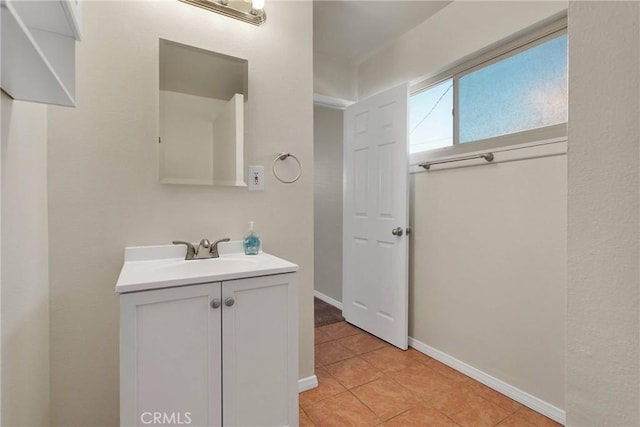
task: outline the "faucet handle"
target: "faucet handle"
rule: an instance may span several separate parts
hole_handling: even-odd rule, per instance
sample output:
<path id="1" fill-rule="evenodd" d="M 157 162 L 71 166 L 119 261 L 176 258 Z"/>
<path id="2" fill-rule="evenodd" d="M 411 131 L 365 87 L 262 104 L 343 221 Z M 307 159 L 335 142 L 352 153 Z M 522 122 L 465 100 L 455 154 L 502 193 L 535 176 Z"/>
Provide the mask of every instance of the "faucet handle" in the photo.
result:
<path id="1" fill-rule="evenodd" d="M 220 243 L 225 242 L 229 242 L 230 238 L 226 237 L 228 238 L 223 238 L 215 241 L 215 242 L 210 245 L 209 253 L 211 258 L 219 258 L 218 245 Z"/>
<path id="2" fill-rule="evenodd" d="M 194 257 L 196 253 L 195 247 L 189 242 L 183 241 L 173 241 L 172 243 L 175 245 L 186 245 L 187 249 L 186 255 L 185 256 L 185 260 L 192 260 Z"/>

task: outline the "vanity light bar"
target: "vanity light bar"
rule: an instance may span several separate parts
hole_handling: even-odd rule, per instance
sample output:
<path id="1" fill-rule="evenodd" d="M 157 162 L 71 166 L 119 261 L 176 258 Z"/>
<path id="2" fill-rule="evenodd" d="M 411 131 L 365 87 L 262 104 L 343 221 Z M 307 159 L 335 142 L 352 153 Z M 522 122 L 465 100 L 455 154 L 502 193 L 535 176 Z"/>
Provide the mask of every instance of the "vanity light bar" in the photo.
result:
<path id="1" fill-rule="evenodd" d="M 246 4 L 249 6 L 246 11 L 234 7 L 229 3 L 242 4 L 247 2 L 223 0 L 215 0 L 211 1 L 207 0 L 180 0 L 180 1 L 199 7 L 236 19 L 258 26 L 263 24 L 266 20 L 266 14 L 263 8 L 264 6 L 264 0 L 258 0 Z"/>

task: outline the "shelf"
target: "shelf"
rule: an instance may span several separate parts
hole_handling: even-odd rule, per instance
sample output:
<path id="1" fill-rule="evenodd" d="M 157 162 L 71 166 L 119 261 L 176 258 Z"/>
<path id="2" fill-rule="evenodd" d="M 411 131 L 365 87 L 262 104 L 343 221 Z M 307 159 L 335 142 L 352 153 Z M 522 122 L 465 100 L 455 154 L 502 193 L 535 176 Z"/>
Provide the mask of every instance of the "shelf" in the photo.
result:
<path id="1" fill-rule="evenodd" d="M 0 85 L 13 99 L 67 106 L 75 106 L 75 42 L 81 36 L 79 3 L 74 0 L 54 1 L 14 1 L 4 0 L 0 2 L 2 23 L 1 46 L 2 79 Z"/>

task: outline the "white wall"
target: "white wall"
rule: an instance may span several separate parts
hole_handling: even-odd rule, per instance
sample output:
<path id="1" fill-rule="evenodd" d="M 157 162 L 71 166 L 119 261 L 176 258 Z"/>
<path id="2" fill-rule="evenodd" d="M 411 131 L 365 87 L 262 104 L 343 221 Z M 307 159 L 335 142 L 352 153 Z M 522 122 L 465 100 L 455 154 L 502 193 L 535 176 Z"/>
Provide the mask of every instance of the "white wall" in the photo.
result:
<path id="1" fill-rule="evenodd" d="M 573 426 L 623 426 L 640 425 L 640 375 L 639 368 L 640 346 L 640 311 L 639 232 L 640 104 L 639 100 L 640 36 L 639 31 L 640 9 L 637 2 L 579 2 L 571 2 L 569 10 L 569 94 L 568 257 L 567 361 L 567 424 Z"/>
<path id="2" fill-rule="evenodd" d="M 340 60 L 318 52 L 314 52 L 314 93 L 345 100 L 357 100 L 356 66 L 346 61 Z"/>
<path id="3" fill-rule="evenodd" d="M 213 182 L 219 185 L 245 185 L 244 156 L 244 98 L 242 94 L 235 94 L 230 100 L 225 103 L 220 113 L 214 122 L 213 155 Z"/>
<path id="4" fill-rule="evenodd" d="M 566 156 L 561 156 L 421 173 L 414 176 L 411 196 L 413 229 L 411 254 L 409 329 L 412 337 L 545 402 L 560 409 L 564 409 L 566 218 Z M 557 15 L 567 6 L 567 2 L 454 2 L 363 62 L 358 69 L 358 93 L 360 99 L 403 82 L 417 80 L 428 75 L 434 75 L 471 54 L 484 49 L 528 27 Z"/>
<path id="5" fill-rule="evenodd" d="M 414 175 L 411 249 L 410 318 L 410 336 L 513 386 L 559 408 L 564 408 L 565 286 L 566 247 L 566 156 L 557 156 L 435 171 Z"/>
<path id="6" fill-rule="evenodd" d="M 162 140 L 159 146 L 160 154 L 160 177 L 166 182 L 188 182 L 196 184 L 212 183 L 214 179 L 214 122 L 223 109 L 227 102 L 222 100 L 162 90 L 159 94 L 160 100 L 160 136 Z"/>
<path id="7" fill-rule="evenodd" d="M 244 184 L 244 169 L 236 171 L 238 161 L 242 162 L 242 158 L 237 159 L 237 152 L 244 156 L 244 98 L 242 94 L 236 94 L 228 101 L 176 92 L 161 90 L 159 94 L 160 100 L 160 178 L 164 183 L 195 184 L 240 185 Z"/>
<path id="8" fill-rule="evenodd" d="M 47 111 L 45 105 L 15 101 L 2 92 L 1 182 L 2 186 L 1 287 L 2 398 L 1 404 L 2 414 L 0 425 L 47 426 L 50 421 L 49 376 L 49 289 L 47 187 L 47 130 L 46 123 Z"/>
<path id="9" fill-rule="evenodd" d="M 453 64 L 485 48 L 530 26 L 562 12 L 568 6 L 566 1 L 455 1 L 442 9 L 432 17 L 409 31 L 385 48 L 372 55 L 359 65 L 357 72 L 358 99 L 362 99 L 405 82 L 414 82 L 428 76 L 432 76 L 447 69 Z"/>
<path id="10" fill-rule="evenodd" d="M 268 21 L 259 28 L 178 1 L 149 2 L 84 2 L 83 41 L 77 45 L 77 109 L 49 108 L 49 159 L 51 311 L 51 380 L 53 425 L 118 425 L 118 299 L 113 290 L 123 261 L 123 247 L 132 245 L 165 244 L 176 238 L 195 241 L 203 237 L 242 239 L 249 220 L 255 220 L 266 251 L 300 264 L 299 312 L 300 316 L 300 377 L 313 375 L 313 234 L 312 21 L 310 2 L 271 2 L 267 4 Z M 248 59 L 249 85 L 247 151 L 249 164 L 265 165 L 266 172 L 278 152 L 285 151 L 297 155 L 305 168 L 301 179 L 293 185 L 280 184 L 268 171 L 265 192 L 250 192 L 242 188 L 160 185 L 157 176 L 158 148 L 158 41 L 159 37 Z"/>
<path id="11" fill-rule="evenodd" d="M 337 301 L 342 302 L 342 218 L 343 184 L 343 110 L 314 106 L 314 252 L 315 256 L 314 265 L 314 284 L 315 290 Z"/>

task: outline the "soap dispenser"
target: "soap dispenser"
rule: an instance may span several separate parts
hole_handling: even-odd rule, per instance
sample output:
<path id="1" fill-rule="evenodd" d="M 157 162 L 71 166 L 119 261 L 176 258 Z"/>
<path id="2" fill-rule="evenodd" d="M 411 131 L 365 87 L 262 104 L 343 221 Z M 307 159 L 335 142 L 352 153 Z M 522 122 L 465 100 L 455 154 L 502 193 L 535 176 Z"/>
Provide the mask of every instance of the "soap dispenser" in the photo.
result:
<path id="1" fill-rule="evenodd" d="M 260 239 L 256 233 L 254 229 L 254 221 L 250 221 L 249 224 L 250 225 L 248 233 L 244 240 L 243 244 L 244 248 L 244 253 L 247 255 L 255 255 L 259 253 L 261 243 Z"/>

